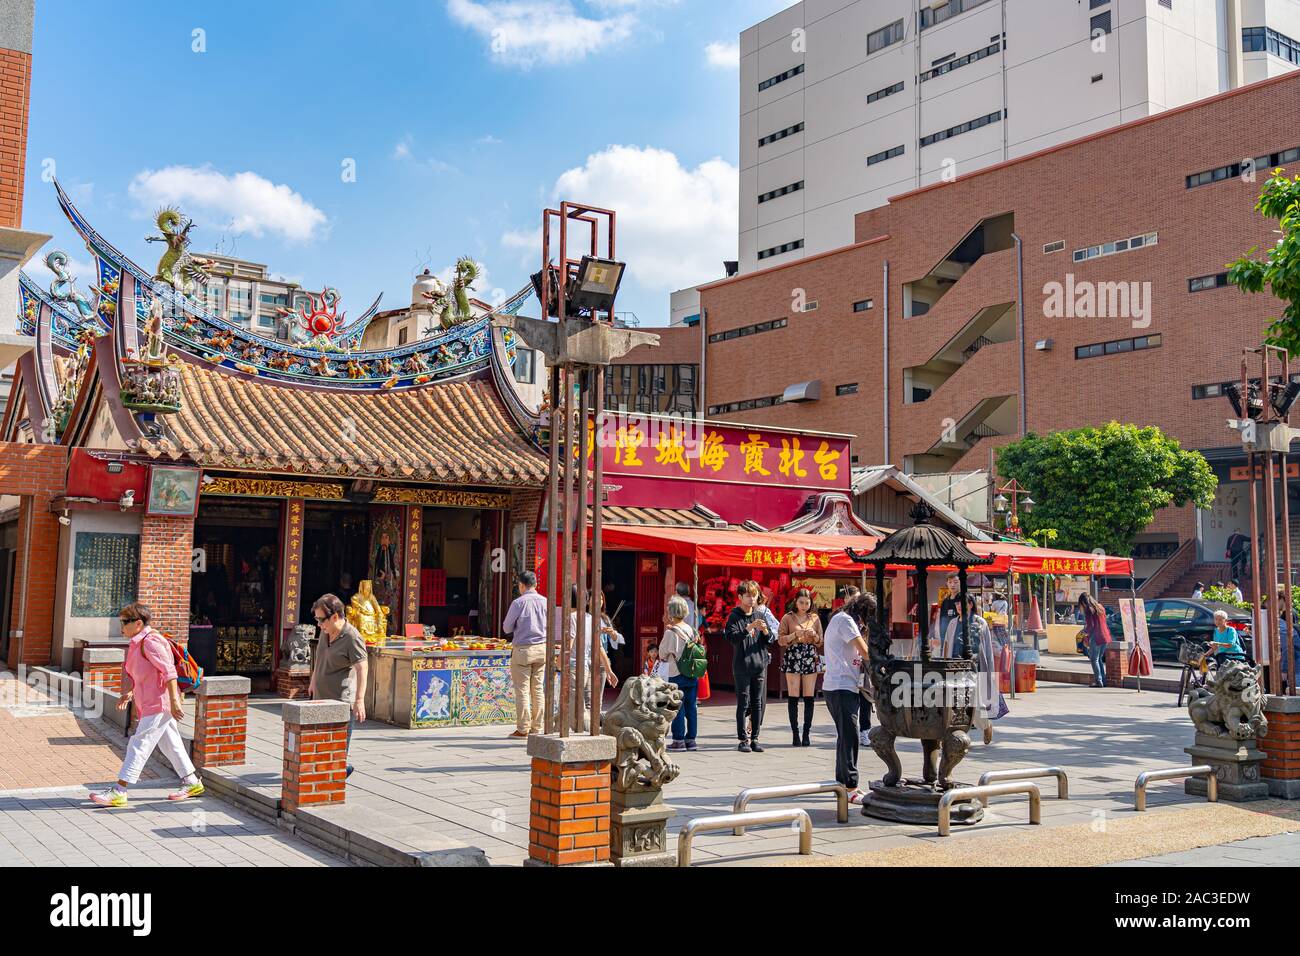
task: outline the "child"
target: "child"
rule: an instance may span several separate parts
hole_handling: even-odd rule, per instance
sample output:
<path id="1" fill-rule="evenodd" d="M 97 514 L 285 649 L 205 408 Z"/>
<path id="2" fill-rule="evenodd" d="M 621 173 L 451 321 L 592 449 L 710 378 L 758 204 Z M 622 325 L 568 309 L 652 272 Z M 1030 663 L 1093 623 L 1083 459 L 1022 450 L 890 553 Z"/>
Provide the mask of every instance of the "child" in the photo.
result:
<path id="1" fill-rule="evenodd" d="M 658 662 L 657 645 L 651 644 L 647 646 L 642 671 L 642 676 L 654 676 L 658 675 Z"/>

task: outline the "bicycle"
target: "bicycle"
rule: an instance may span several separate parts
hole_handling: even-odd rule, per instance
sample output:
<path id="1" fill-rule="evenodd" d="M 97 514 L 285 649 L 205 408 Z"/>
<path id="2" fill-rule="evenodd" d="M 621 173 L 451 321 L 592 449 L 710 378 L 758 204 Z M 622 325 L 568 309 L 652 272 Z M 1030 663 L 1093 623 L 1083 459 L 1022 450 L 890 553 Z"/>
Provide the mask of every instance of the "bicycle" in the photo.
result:
<path id="1" fill-rule="evenodd" d="M 1207 674 L 1212 662 L 1209 652 L 1209 644 L 1184 637 L 1178 648 L 1178 659 L 1184 666 L 1180 679 L 1177 706 L 1181 707 L 1185 696 L 1190 696 L 1191 690 L 1205 686 Z"/>

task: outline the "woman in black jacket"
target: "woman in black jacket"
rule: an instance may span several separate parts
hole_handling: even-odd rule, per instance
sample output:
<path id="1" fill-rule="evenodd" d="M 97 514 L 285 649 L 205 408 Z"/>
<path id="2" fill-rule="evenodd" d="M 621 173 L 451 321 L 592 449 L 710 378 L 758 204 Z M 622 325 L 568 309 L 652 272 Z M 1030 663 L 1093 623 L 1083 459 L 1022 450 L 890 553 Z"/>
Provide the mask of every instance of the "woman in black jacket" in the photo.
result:
<path id="1" fill-rule="evenodd" d="M 771 631 L 762 614 L 755 609 L 760 587 L 753 581 L 744 581 L 738 587 L 738 606 L 732 610 L 725 626 L 724 635 L 733 645 L 733 671 L 737 705 L 736 716 L 740 752 L 763 752 L 758 740 L 764 711 L 766 691 L 766 674 L 771 658 L 768 644 L 777 638 Z M 745 725 L 747 716 L 749 721 L 748 732 Z"/>

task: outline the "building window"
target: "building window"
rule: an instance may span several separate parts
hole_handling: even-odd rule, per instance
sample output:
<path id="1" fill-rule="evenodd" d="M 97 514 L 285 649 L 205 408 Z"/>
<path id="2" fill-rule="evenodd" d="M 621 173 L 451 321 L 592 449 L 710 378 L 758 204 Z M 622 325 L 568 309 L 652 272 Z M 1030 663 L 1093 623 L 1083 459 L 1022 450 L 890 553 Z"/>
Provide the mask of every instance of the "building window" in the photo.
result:
<path id="1" fill-rule="evenodd" d="M 1076 347 L 1075 352 L 1076 359 L 1081 359 L 1132 351 L 1156 348 L 1161 345 L 1161 335 L 1156 335 L 1147 336 L 1124 339 Z"/>
<path id="2" fill-rule="evenodd" d="M 804 72 L 804 64 L 800 64 L 777 75 L 760 82 L 758 86 L 759 93 Z"/>
<path id="3" fill-rule="evenodd" d="M 1214 182 L 1224 181 L 1235 178 L 1247 171 L 1264 172 L 1280 166 L 1284 166 L 1300 161 L 1300 147 L 1274 152 L 1187 176 L 1186 181 L 1186 188 L 1192 188 Z"/>
<path id="4" fill-rule="evenodd" d="M 1231 382 L 1196 385 L 1192 387 L 1192 399 L 1199 399 L 1212 398 L 1224 396 L 1226 387 L 1233 384 L 1240 385 L 1240 378 Z M 1270 376 L 1270 383 L 1281 384 L 1282 380 L 1281 376 Z M 1257 388 L 1259 383 L 1259 377 L 1249 379 L 1249 385 Z M 1300 382 L 1300 373 L 1295 373 L 1290 376 L 1292 382 Z"/>
<path id="5" fill-rule="evenodd" d="M 920 75 L 920 81 L 924 82 L 965 66 L 997 53 L 1001 50 L 1001 42 L 998 41 L 959 58 L 954 58 Z"/>
<path id="6" fill-rule="evenodd" d="M 868 104 L 878 101 L 878 100 L 902 91 L 904 88 L 904 81 L 899 81 L 892 85 L 868 94 L 867 99 Z"/>
<path id="7" fill-rule="evenodd" d="M 803 131 L 805 127 L 804 122 L 799 123 L 763 137 L 758 140 L 758 147 L 762 147 Z"/>
<path id="8" fill-rule="evenodd" d="M 761 260 L 799 249 L 804 248 L 804 239 L 798 239 L 781 245 L 772 247 L 758 252 L 757 258 Z"/>
<path id="9" fill-rule="evenodd" d="M 408 327 L 404 326 L 398 329 L 397 336 L 397 346 L 405 346 L 408 342 L 408 336 L 409 332 Z"/>
<path id="10" fill-rule="evenodd" d="M 805 303 L 802 311 L 806 313 L 818 310 L 819 304 L 817 300 L 813 300 Z"/>
<path id="11" fill-rule="evenodd" d="M 707 338 L 710 344 L 786 327 L 788 323 L 787 318 L 778 319 L 712 334 Z"/>
<path id="12" fill-rule="evenodd" d="M 919 141 L 922 148 L 1002 120 L 1007 112 L 1003 110 L 986 115 L 924 137 Z"/>
<path id="13" fill-rule="evenodd" d="M 1300 65 L 1300 41 L 1295 40 L 1270 28 L 1262 27 L 1243 28 L 1242 52 L 1267 52 L 1295 65 Z"/>
<path id="14" fill-rule="evenodd" d="M 804 181 L 799 181 L 759 195 L 757 203 L 761 204 L 794 192 L 804 189 Z"/>
<path id="15" fill-rule="evenodd" d="M 1158 240 L 1158 233 L 1150 233 L 1074 250 L 1073 255 L 1073 262 L 1081 262 L 1096 258 L 1134 250 L 1157 244 Z"/>
<path id="16" fill-rule="evenodd" d="M 903 20 L 900 19 L 867 35 L 867 54 L 869 55 L 901 41 L 904 35 Z"/>
<path id="17" fill-rule="evenodd" d="M 836 385 L 835 395 L 842 396 L 857 394 L 858 390 L 858 383 Z"/>
<path id="18" fill-rule="evenodd" d="M 1043 253 L 1046 254 L 1062 251 L 1064 247 L 1064 240 L 1059 240 L 1046 244 L 1043 247 Z"/>
<path id="19" fill-rule="evenodd" d="M 904 146 L 900 145 L 871 155 L 867 159 L 867 165 L 870 166 L 904 154 Z"/>
<path id="20" fill-rule="evenodd" d="M 1189 292 L 1198 292 L 1228 286 L 1228 277 L 1226 272 L 1221 272 L 1216 274 L 1192 278 L 1188 280 L 1189 288 Z"/>
<path id="21" fill-rule="evenodd" d="M 1101 81 L 1105 74 L 1100 73 L 1092 76 L 1090 82 L 1094 84 Z"/>
<path id="22" fill-rule="evenodd" d="M 1095 9 L 1105 5 L 1111 1 L 1109 0 L 1089 0 L 1089 9 Z"/>
<path id="23" fill-rule="evenodd" d="M 869 298 L 853 303 L 853 312 L 856 313 L 868 311 L 874 308 L 874 300 Z"/>
<path id="24" fill-rule="evenodd" d="M 516 347 L 516 356 L 513 368 L 515 381 L 521 384 L 536 384 L 536 352 L 531 349 Z"/>
<path id="25" fill-rule="evenodd" d="M 1111 31 L 1111 11 L 1107 10 L 1090 18 L 1090 26 L 1089 37 L 1096 37 L 1099 33 L 1108 35 Z"/>
<path id="26" fill-rule="evenodd" d="M 975 8 L 989 1 L 987 0 L 948 0 L 948 2 L 919 11 L 919 28 L 923 30 L 942 22 L 961 13 Z"/>
<path id="27" fill-rule="evenodd" d="M 771 396 L 729 403 L 729 404 L 710 406 L 708 412 L 710 417 L 718 415 L 769 407 L 780 404 L 782 400 L 782 395 Z"/>

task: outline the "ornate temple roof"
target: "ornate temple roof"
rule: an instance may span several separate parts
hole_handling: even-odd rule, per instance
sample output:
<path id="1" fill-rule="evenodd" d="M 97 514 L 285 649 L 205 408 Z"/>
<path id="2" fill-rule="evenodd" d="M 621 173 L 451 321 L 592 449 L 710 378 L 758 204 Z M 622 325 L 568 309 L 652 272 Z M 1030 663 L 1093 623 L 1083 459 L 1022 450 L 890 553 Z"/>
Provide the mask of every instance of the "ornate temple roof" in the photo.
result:
<path id="1" fill-rule="evenodd" d="M 490 485 L 542 485 L 548 460 L 520 434 L 501 402 L 490 379 L 476 377 L 379 394 L 290 387 L 234 374 L 190 362 L 181 363 L 183 400 L 180 412 L 167 416 L 165 435 L 155 437 L 141 436 L 139 448 L 153 457 L 190 458 L 205 467 L 321 475 L 375 476 L 420 481 Z"/>

